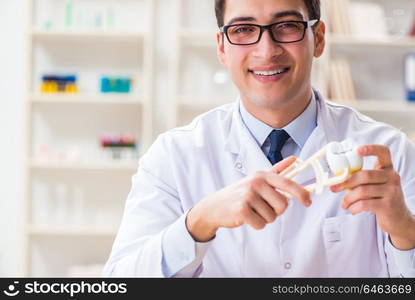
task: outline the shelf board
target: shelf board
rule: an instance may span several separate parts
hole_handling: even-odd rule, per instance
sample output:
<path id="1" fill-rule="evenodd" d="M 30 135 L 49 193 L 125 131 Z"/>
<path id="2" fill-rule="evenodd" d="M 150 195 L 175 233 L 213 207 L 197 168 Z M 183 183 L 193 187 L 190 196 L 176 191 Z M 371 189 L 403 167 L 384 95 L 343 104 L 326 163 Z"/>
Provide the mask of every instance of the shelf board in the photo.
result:
<path id="1" fill-rule="evenodd" d="M 49 161 L 35 160 L 31 160 L 30 164 L 30 168 L 34 169 L 47 170 L 77 170 L 106 171 L 112 171 L 116 170 L 125 171 L 136 171 L 138 167 L 138 161 L 113 161 L 79 162 L 68 162 L 64 161 L 60 162 Z"/>
<path id="2" fill-rule="evenodd" d="M 140 105 L 144 102 L 142 98 L 138 96 L 134 95 L 110 94 L 85 94 L 81 93 L 67 94 L 63 93 L 51 94 L 46 94 L 35 93 L 30 96 L 30 101 L 34 104 L 100 104 L 119 104 Z"/>
<path id="3" fill-rule="evenodd" d="M 364 38 L 349 36 L 335 35 L 331 35 L 328 39 L 332 45 L 337 46 L 360 46 L 364 47 L 368 46 L 379 47 L 415 47 L 415 38 L 411 37 L 393 37 L 393 36 L 382 38 L 377 39 L 371 38 Z"/>
<path id="4" fill-rule="evenodd" d="M 59 225 L 29 225 L 27 229 L 29 234 L 33 236 L 85 236 L 92 237 L 90 236 L 105 237 L 114 237 L 117 232 L 117 228 L 106 228 L 98 227 L 95 225 L 88 226 L 86 225 L 81 226 Z"/>
<path id="5" fill-rule="evenodd" d="M 116 31 L 60 31 L 56 30 L 50 31 L 39 30 L 35 30 L 31 32 L 32 38 L 36 40 L 58 40 L 73 39 L 85 41 L 88 40 L 104 40 L 113 41 L 140 42 L 145 38 L 145 34 L 140 32 Z"/>
<path id="6" fill-rule="evenodd" d="M 402 100 L 357 100 L 355 101 L 332 99 L 333 102 L 343 105 L 349 106 L 361 111 L 372 112 L 398 113 L 415 113 L 415 104 L 408 101 Z"/>

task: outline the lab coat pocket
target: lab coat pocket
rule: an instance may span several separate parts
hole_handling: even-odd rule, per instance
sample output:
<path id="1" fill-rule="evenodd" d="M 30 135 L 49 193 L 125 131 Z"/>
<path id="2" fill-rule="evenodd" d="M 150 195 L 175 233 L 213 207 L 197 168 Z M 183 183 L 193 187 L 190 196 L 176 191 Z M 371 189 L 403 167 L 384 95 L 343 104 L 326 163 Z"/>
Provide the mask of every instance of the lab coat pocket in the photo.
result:
<path id="1" fill-rule="evenodd" d="M 377 231 L 376 219 L 374 214 L 365 212 L 357 215 L 345 215 L 327 218 L 324 221 L 322 230 L 329 274 L 333 277 L 373 277 L 378 276 L 381 269 L 381 261 L 378 248 Z"/>

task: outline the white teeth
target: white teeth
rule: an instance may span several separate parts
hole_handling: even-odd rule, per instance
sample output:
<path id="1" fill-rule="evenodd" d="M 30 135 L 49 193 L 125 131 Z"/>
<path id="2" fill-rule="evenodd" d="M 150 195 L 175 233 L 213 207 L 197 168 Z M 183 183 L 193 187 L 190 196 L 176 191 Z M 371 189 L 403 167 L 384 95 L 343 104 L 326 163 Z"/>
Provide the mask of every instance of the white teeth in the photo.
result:
<path id="1" fill-rule="evenodd" d="M 332 172 L 337 176 L 337 174 L 341 173 L 344 169 L 348 168 L 352 173 L 356 171 L 361 169 L 363 165 L 363 159 L 359 155 L 356 147 L 351 140 L 346 140 L 340 143 L 338 142 L 332 142 L 327 145 L 327 156 L 326 154 L 327 161 Z"/>
<path id="2" fill-rule="evenodd" d="M 283 68 L 281 69 L 270 71 L 254 71 L 252 72 L 256 75 L 266 76 L 270 76 L 283 73 L 284 72 L 288 69 L 287 68 Z"/>

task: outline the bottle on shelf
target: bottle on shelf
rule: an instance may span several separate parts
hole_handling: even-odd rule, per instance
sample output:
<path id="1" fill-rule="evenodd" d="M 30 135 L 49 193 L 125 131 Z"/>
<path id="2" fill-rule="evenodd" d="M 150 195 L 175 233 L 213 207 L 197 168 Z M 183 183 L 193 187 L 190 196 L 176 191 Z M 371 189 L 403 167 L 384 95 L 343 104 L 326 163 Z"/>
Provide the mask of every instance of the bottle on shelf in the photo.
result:
<path id="1" fill-rule="evenodd" d="M 405 86 L 407 98 L 408 101 L 415 101 L 415 52 L 414 52 L 407 55 L 405 61 Z"/>

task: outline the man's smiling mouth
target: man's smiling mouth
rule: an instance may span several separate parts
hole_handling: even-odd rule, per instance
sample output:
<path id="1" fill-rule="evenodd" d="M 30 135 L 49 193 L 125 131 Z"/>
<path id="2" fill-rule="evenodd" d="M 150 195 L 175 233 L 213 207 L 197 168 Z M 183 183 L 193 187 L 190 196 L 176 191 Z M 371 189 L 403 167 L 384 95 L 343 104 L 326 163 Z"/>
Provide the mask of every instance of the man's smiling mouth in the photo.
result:
<path id="1" fill-rule="evenodd" d="M 286 72 L 289 71 L 290 68 L 288 67 L 286 68 L 281 68 L 273 70 L 267 71 L 258 71 L 250 70 L 250 72 L 256 75 L 261 76 L 271 76 L 281 74 Z"/>

